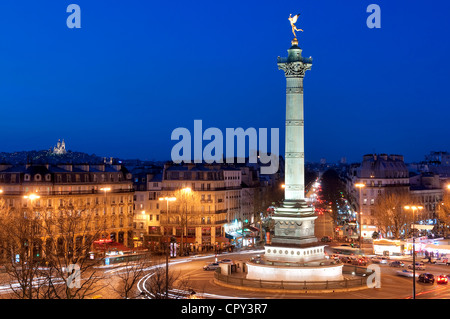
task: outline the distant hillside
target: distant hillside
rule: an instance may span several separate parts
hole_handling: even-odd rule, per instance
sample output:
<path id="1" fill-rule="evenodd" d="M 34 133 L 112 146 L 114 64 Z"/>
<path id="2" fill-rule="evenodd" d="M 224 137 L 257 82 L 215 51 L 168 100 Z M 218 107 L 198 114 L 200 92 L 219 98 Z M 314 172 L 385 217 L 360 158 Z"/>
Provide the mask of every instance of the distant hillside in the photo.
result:
<path id="1" fill-rule="evenodd" d="M 25 163 L 42 164 L 72 163 L 76 164 L 81 163 L 96 163 L 103 162 L 103 157 L 100 157 L 94 154 L 90 155 L 85 153 L 68 151 L 64 154 L 55 154 L 49 150 L 33 151 L 24 151 L 9 153 L 4 152 L 0 152 L 0 163 L 17 164 L 27 164 Z"/>

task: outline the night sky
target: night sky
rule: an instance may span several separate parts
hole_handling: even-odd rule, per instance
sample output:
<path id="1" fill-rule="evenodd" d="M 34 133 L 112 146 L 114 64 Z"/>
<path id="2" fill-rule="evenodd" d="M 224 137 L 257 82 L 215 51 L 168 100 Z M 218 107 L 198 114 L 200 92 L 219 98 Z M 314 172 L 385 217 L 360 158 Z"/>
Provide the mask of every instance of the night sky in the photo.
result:
<path id="1" fill-rule="evenodd" d="M 0 105 L 2 113 L 0 151 L 6 152 L 47 149 L 55 145 L 58 139 L 65 139 L 68 149 L 97 155 L 154 160 L 167 160 L 176 141 L 171 141 L 171 132 L 179 126 L 193 131 L 194 119 L 203 120 L 203 127 L 234 128 L 280 128 L 280 150 L 284 155 L 285 76 L 277 67 L 277 56 L 286 56 L 292 37 L 288 15 L 302 13 L 296 27 L 305 30 L 297 36 L 305 57 L 313 56 L 312 70 L 307 72 L 304 82 L 305 122 L 305 156 L 307 161 L 318 161 L 322 158 L 335 162 L 346 156 L 348 162 L 359 162 L 366 153 L 403 154 L 407 162 L 420 161 L 431 151 L 450 151 L 449 127 L 450 111 L 449 85 L 450 65 L 450 1 L 363 0 L 265 1 L 187 1 L 25 0 L 0 2 Z M 381 6 L 381 29 L 371 29 L 366 26 L 367 6 L 372 3 Z M 81 29 L 68 29 L 66 7 L 73 2 L 81 7 Z"/>

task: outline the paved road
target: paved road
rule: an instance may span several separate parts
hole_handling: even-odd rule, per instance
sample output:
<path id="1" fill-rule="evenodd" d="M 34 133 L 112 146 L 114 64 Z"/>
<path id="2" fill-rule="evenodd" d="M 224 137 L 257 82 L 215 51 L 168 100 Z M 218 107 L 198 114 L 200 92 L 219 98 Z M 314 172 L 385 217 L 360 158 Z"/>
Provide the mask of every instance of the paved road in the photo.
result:
<path id="1" fill-rule="evenodd" d="M 395 273 L 402 268 L 391 267 L 387 265 L 379 265 L 381 270 L 381 288 L 366 288 L 362 290 L 345 292 L 325 293 L 267 293 L 239 290 L 220 286 L 214 283 L 214 273 L 211 271 L 204 271 L 202 268 L 205 263 L 214 261 L 214 256 L 207 258 L 197 259 L 191 258 L 171 266 L 171 270 L 178 271 L 183 274 L 183 278 L 189 281 L 196 292 L 205 298 L 222 299 L 245 298 L 296 299 L 305 299 L 309 298 L 320 299 L 404 299 L 411 298 L 413 282 L 411 278 L 399 276 Z M 450 285 L 426 284 L 416 282 L 416 299 L 427 299 L 450 298 Z M 444 274 L 450 274 L 450 266 L 429 264 L 426 264 L 426 270 L 417 273 L 429 272 L 435 275 Z M 237 254 L 229 254 L 220 256 L 219 258 L 229 258 L 239 260 L 250 260 L 251 254 Z"/>

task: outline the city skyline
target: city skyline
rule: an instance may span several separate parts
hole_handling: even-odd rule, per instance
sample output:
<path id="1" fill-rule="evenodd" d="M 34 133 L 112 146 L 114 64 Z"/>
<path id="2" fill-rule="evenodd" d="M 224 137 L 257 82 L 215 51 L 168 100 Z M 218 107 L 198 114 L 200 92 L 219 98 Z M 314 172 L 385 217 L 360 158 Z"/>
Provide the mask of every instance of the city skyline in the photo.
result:
<path id="1" fill-rule="evenodd" d="M 305 161 L 318 162 L 322 157 L 333 163 L 345 156 L 349 162 L 361 162 L 363 154 L 382 153 L 403 155 L 406 162 L 420 161 L 432 151 L 450 151 L 445 122 L 449 114 L 446 90 L 450 65 L 445 59 L 450 47 L 445 35 L 449 22 L 444 15 L 450 5 L 442 2 L 439 9 L 414 0 L 406 5 L 377 0 L 381 10 L 381 29 L 371 29 L 366 26 L 367 6 L 372 2 L 338 4 L 326 0 L 319 4 L 287 2 L 282 6 L 259 2 L 195 3 L 103 3 L 75 2 L 81 7 L 81 29 L 69 29 L 66 25 L 68 3 L 60 4 L 27 2 L 1 4 L 0 9 L 5 15 L 0 24 L 4 30 L 1 53 L 0 104 L 7 116 L 0 130 L 4 138 L 0 144 L 0 152 L 47 149 L 63 138 L 70 150 L 106 156 L 147 160 L 168 160 L 175 141 L 170 140 L 172 131 L 179 127 L 193 129 L 195 120 L 202 120 L 205 128 L 280 128 L 280 154 L 284 154 L 284 89 L 283 73 L 277 69 L 276 57 L 285 55 L 292 37 L 287 16 L 291 13 L 301 13 L 297 26 L 305 31 L 297 35 L 304 56 L 313 58 L 314 66 L 305 79 Z"/>

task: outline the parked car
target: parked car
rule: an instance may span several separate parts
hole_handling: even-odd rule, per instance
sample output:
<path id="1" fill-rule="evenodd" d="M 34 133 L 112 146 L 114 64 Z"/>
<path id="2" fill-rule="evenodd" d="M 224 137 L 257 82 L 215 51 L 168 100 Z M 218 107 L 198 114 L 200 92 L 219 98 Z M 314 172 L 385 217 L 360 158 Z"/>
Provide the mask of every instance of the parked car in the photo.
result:
<path id="1" fill-rule="evenodd" d="M 211 263 L 206 265 L 202 268 L 205 270 L 214 270 L 220 268 L 220 267 L 219 263 Z"/>
<path id="2" fill-rule="evenodd" d="M 434 283 L 435 279 L 433 274 L 429 273 L 421 273 L 418 278 L 418 282 L 429 283 Z"/>
<path id="3" fill-rule="evenodd" d="M 222 260 L 218 261 L 218 263 L 230 263 L 230 264 L 234 262 L 230 259 L 220 259 Z"/>
<path id="4" fill-rule="evenodd" d="M 418 270 L 425 270 L 425 265 L 422 263 L 416 262 L 415 265 L 415 269 Z M 413 269 L 413 264 L 409 264 L 408 267 L 408 269 Z"/>
<path id="5" fill-rule="evenodd" d="M 404 270 L 400 270 L 396 272 L 397 275 L 402 276 L 409 277 L 413 277 L 413 271 L 405 269 Z M 420 275 L 417 273 L 414 275 L 417 277 Z"/>
<path id="6" fill-rule="evenodd" d="M 405 264 L 401 261 L 391 261 L 393 262 L 389 263 L 389 266 L 394 267 L 404 267 Z"/>
<path id="7" fill-rule="evenodd" d="M 448 276 L 446 275 L 440 275 L 436 277 L 436 280 L 437 284 L 447 284 L 448 282 Z"/>

